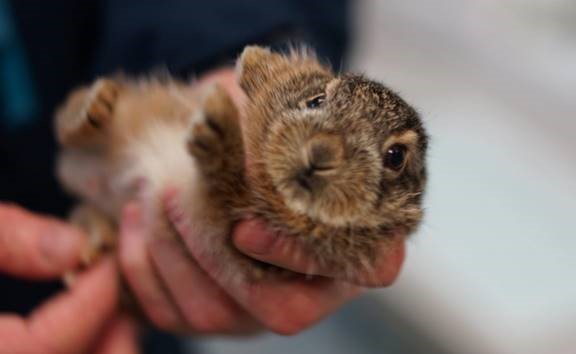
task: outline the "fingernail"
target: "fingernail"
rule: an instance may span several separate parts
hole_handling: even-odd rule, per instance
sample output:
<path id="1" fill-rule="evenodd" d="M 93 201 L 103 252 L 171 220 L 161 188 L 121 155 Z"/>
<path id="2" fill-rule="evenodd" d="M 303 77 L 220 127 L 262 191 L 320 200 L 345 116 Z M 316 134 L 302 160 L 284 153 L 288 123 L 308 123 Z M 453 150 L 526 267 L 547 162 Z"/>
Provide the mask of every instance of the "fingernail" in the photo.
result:
<path id="1" fill-rule="evenodd" d="M 236 246 L 244 252 L 259 255 L 263 255 L 269 253 L 278 238 L 278 233 L 268 230 L 263 222 L 255 220 L 241 222 L 237 227 L 235 237 Z"/>
<path id="2" fill-rule="evenodd" d="M 73 230 L 69 230 L 62 227 L 53 227 L 43 234 L 40 240 L 40 249 L 46 260 L 51 263 L 57 265 L 61 265 L 70 262 L 70 260 L 78 258 L 81 252 L 83 235 Z"/>

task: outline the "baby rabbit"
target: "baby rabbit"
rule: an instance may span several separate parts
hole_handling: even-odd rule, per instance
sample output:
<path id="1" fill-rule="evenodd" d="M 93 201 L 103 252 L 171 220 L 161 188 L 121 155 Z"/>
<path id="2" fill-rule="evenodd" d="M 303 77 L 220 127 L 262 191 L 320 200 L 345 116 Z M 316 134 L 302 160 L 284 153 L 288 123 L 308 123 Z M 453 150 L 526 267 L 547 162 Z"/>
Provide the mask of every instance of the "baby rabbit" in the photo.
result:
<path id="1" fill-rule="evenodd" d="M 410 233 L 417 227 L 422 217 L 422 200 L 426 179 L 425 158 L 428 138 L 418 114 L 396 94 L 384 86 L 357 75 L 336 75 L 318 61 L 311 51 L 303 50 L 280 54 L 261 47 L 249 46 L 243 52 L 237 64 L 238 81 L 247 96 L 242 127 L 239 123 L 239 113 L 226 93 L 218 85 L 199 93 L 189 85 L 170 79 L 145 79 L 107 78 L 73 92 L 56 116 L 56 133 L 62 148 L 58 169 L 61 183 L 84 201 L 71 217 L 92 235 L 94 252 L 114 243 L 121 206 L 135 196 L 139 182 L 145 180 L 146 187 L 139 193 L 154 224 L 153 237 L 178 237 L 162 211 L 160 193 L 169 185 L 178 187 L 183 219 L 188 220 L 202 257 L 218 264 L 219 276 L 229 279 L 257 280 L 286 274 L 278 269 L 252 260 L 238 252 L 232 245 L 229 231 L 235 222 L 248 216 L 263 218 L 271 229 L 294 238 L 321 265 L 347 276 L 370 270 L 379 254 L 375 251 L 388 243 L 395 232 Z"/>

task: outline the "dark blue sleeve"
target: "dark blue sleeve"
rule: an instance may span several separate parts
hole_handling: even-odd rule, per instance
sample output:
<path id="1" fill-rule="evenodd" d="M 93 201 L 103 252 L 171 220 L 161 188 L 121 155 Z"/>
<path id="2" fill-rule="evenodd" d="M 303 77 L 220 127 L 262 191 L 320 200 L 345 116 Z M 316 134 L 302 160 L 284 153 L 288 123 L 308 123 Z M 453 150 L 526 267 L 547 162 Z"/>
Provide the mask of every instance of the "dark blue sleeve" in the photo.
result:
<path id="1" fill-rule="evenodd" d="M 292 0 L 239 0 L 190 1 L 186 0 L 107 0 L 103 8 L 99 40 L 95 61 L 95 74 L 104 74 L 120 70 L 136 73 L 141 73 L 156 68 L 166 68 L 175 75 L 183 75 L 201 72 L 213 66 L 231 62 L 244 45 L 253 43 L 276 45 L 285 42 L 303 42 L 313 45 L 322 57 L 330 61 L 335 67 L 339 66 L 345 49 L 347 37 L 347 0 L 322 0 L 318 1 Z"/>

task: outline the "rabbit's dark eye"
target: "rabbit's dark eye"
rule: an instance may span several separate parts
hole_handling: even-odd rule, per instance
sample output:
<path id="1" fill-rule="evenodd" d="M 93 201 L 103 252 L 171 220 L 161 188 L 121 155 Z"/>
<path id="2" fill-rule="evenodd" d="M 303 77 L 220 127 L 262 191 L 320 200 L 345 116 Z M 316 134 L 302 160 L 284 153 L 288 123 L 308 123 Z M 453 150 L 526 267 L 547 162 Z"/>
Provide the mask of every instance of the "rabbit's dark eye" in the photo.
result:
<path id="1" fill-rule="evenodd" d="M 325 101 L 326 97 L 327 96 L 323 93 L 306 100 L 305 104 L 307 108 L 312 109 L 314 109 L 319 108 Z"/>
<path id="2" fill-rule="evenodd" d="M 406 157 L 406 153 L 407 149 L 405 145 L 399 144 L 395 144 L 390 146 L 386 152 L 384 158 L 384 163 L 385 167 L 395 171 L 398 171 L 402 169 L 404 165 Z"/>

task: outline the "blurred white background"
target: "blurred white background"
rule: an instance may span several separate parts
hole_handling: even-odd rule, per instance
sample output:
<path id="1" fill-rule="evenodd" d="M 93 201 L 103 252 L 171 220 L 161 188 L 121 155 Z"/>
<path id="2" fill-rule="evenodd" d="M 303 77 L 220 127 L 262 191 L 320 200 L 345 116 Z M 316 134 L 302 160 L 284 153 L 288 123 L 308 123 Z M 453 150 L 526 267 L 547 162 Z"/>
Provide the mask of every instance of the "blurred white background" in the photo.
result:
<path id="1" fill-rule="evenodd" d="M 559 0 L 399 1 L 363 1 L 357 13 L 358 34 L 353 66 L 389 84 L 417 106 L 427 121 L 433 141 L 430 156 L 431 178 L 429 188 L 427 221 L 419 234 L 413 239 L 404 274 L 398 284 L 382 294 L 388 305 L 398 308 L 413 323 L 457 353 L 576 353 L 576 234 L 573 219 L 576 215 L 576 2 Z"/>
<path id="2" fill-rule="evenodd" d="M 372 292 L 369 296 L 349 305 L 330 320 L 297 338 L 282 338 L 272 335 L 255 340 L 204 340 L 199 344 L 204 353 L 287 353 L 307 351 L 319 353 L 488 353 L 493 354 L 576 353 L 576 123 L 576 2 L 572 0 L 419 0 L 363 0 L 354 2 L 355 33 L 351 67 L 389 85 L 420 110 L 431 135 L 430 176 L 426 221 L 419 233 L 410 240 L 408 257 L 401 279 L 391 288 Z"/>

